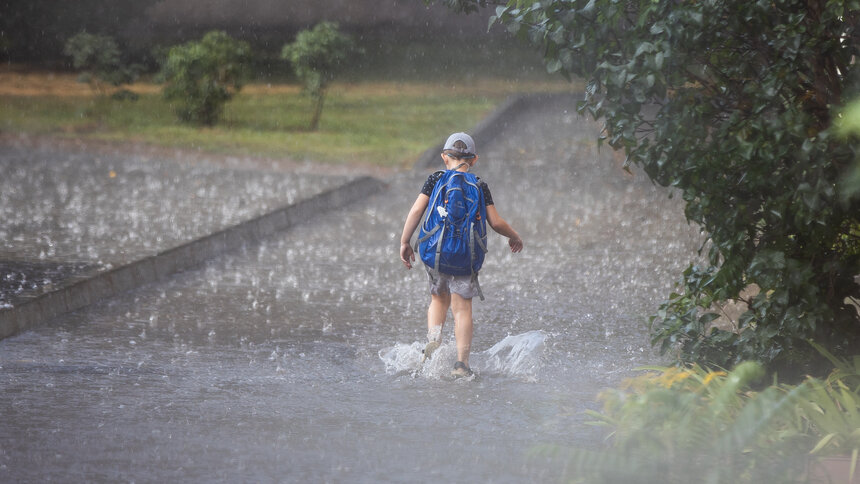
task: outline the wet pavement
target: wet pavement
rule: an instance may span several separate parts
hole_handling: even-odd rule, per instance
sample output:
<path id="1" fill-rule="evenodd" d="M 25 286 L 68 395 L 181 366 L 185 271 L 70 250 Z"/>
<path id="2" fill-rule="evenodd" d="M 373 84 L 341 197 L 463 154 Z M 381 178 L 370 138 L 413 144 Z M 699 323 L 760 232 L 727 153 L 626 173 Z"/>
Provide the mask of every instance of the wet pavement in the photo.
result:
<path id="1" fill-rule="evenodd" d="M 230 230 L 249 220 L 255 220 L 355 181 L 357 175 L 317 174 L 301 170 L 279 171 L 259 169 L 236 169 L 184 158 L 168 159 L 150 156 L 60 149 L 47 145 L 36 145 L 18 142 L 0 146 L 0 282 L 0 320 L 7 329 L 10 319 L 27 319 L 19 314 L 22 304 L 58 305 L 56 301 L 33 300 L 81 282 L 103 277 L 111 269 L 127 267 L 179 247 L 198 253 L 201 260 L 217 255 L 210 242 L 204 251 L 197 242 Z M 126 286 L 134 287 L 155 279 L 138 276 Z M 49 319 L 57 311 L 38 311 L 35 319 Z M 62 299 L 82 298 L 75 294 L 64 294 Z M 176 265 L 177 255 L 166 265 Z M 114 293 L 102 291 L 92 297 Z M 0 330 L 0 339 L 9 334 Z"/>
<path id="2" fill-rule="evenodd" d="M 574 113 L 575 97 L 534 99 L 511 114 L 506 127 L 485 144 L 476 138 L 481 159 L 473 171 L 488 182 L 500 213 L 524 236 L 525 251 L 510 255 L 502 238 L 493 234 L 480 282 L 488 301 L 476 303 L 472 365 L 479 377 L 472 381 L 452 381 L 446 376 L 454 362 L 453 323 L 446 324 L 443 345 L 427 365 L 417 364 L 426 331 L 427 278 L 422 270 L 405 271 L 396 252 L 404 217 L 432 167 L 390 175 L 385 190 L 185 272 L 64 315 L 0 342 L 0 481 L 183 482 L 396 482 L 407 481 L 552 482 L 572 479 L 563 453 L 566 446 L 599 446 L 601 434 L 583 423 L 598 391 L 630 374 L 636 366 L 661 361 L 649 346 L 643 318 L 664 298 L 699 246 L 698 229 L 686 225 L 680 204 L 640 175 L 627 175 L 609 150 L 596 149 L 597 126 Z M 230 172 L 228 187 L 206 190 L 225 168 L 199 164 L 178 169 L 188 176 L 163 179 L 157 173 L 172 161 L 100 159 L 54 152 L 48 157 L 70 168 L 62 174 L 39 154 L 4 149 L 1 161 L 19 181 L 4 185 L 2 205 L 27 197 L 15 187 L 52 187 L 65 193 L 53 203 L 34 199 L 35 235 L 27 236 L 24 215 L 7 212 L 15 222 L 3 222 L 4 239 L 29 248 L 16 262 L 33 263 L 42 276 L 9 278 L 13 286 L 55 277 L 51 264 L 80 264 L 63 270 L 88 271 L 154 250 L 154 230 L 140 230 L 141 218 L 102 223 L 103 207 L 126 192 L 109 184 L 131 177 L 160 195 L 134 203 L 116 200 L 120 213 L 170 200 L 178 214 L 158 219 L 172 244 L 232 216 L 247 217 L 320 186 L 345 181 L 265 172 Z M 113 192 L 75 222 L 49 216 L 57 206 L 85 206 L 82 185 Z M 61 235 L 70 232 L 92 237 L 79 250 Z M 24 173 L 29 165 L 40 175 L 32 180 Z"/>
<path id="3" fill-rule="evenodd" d="M 342 184 L 348 177 L 229 169 L 147 157 L 127 158 L 55 151 L 47 148 L 36 151 L 14 147 L 0 147 L 0 167 L 4 176 L 0 180 L 0 260 L 22 260 L 46 262 L 81 262 L 91 264 L 116 266 L 184 243 Z"/>

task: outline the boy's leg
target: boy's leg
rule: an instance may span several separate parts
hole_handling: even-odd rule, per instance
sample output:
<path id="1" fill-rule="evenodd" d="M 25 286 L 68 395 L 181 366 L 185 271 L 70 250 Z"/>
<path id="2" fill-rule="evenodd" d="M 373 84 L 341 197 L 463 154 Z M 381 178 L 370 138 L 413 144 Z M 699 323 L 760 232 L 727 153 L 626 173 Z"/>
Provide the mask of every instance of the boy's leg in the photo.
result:
<path id="1" fill-rule="evenodd" d="M 431 301 L 428 310 L 428 339 L 431 339 L 429 335 L 438 335 L 438 339 L 441 339 L 441 331 L 446 319 L 448 311 L 451 305 L 451 295 L 450 294 L 439 295 L 431 294 Z"/>
<path id="2" fill-rule="evenodd" d="M 472 308 L 472 299 L 463 297 L 457 294 L 452 294 L 450 303 L 455 322 L 455 334 L 457 349 L 458 361 L 462 362 L 468 369 L 469 366 L 469 360 L 473 331 Z"/>
<path id="3" fill-rule="evenodd" d="M 431 357 L 432 353 L 440 346 L 442 337 L 441 334 L 444 323 L 446 319 L 451 300 L 450 294 L 440 295 L 431 294 L 431 302 L 428 309 L 428 332 L 427 336 L 428 342 L 424 348 L 422 362 Z"/>

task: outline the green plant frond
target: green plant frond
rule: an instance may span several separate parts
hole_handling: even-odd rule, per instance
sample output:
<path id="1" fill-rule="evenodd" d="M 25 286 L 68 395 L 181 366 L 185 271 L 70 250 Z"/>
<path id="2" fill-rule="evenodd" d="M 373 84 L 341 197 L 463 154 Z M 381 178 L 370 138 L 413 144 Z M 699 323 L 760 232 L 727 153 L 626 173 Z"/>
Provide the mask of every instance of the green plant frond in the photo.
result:
<path id="1" fill-rule="evenodd" d="M 733 448 L 746 449 L 753 448 L 762 435 L 767 435 L 766 429 L 781 429 L 774 435 L 792 436 L 797 434 L 792 427 L 795 420 L 795 406 L 804 393 L 806 388 L 798 387 L 794 388 L 789 391 L 779 387 L 769 387 L 763 391 L 755 394 L 746 401 L 731 421 L 731 424 L 723 435 L 719 444 L 727 453 Z"/>
<path id="2" fill-rule="evenodd" d="M 830 433 L 821 438 L 816 444 L 810 452 L 811 454 L 815 454 L 819 453 L 822 449 L 826 448 L 830 443 L 836 437 L 836 433 Z"/>
<path id="3" fill-rule="evenodd" d="M 854 355 L 850 361 L 846 358 L 837 357 L 835 355 L 822 345 L 812 340 L 807 340 L 808 343 L 819 353 L 832 363 L 835 369 L 835 374 L 838 374 L 852 376 L 860 376 L 860 355 Z"/>
<path id="4" fill-rule="evenodd" d="M 852 451 L 850 468 L 849 477 L 849 482 L 853 482 L 856 471 L 858 460 L 858 449 L 854 448 Z"/>
<path id="5" fill-rule="evenodd" d="M 570 466 L 574 471 L 576 477 L 591 483 L 615 483 L 622 482 L 631 484 L 656 482 L 657 476 L 663 476 L 662 482 L 673 482 L 664 478 L 670 473 L 667 462 L 653 458 L 648 454 L 643 454 L 623 452 L 597 452 L 578 449 L 570 453 L 569 462 Z"/>
<path id="6" fill-rule="evenodd" d="M 810 401 L 804 402 L 803 407 L 809 410 L 806 415 L 815 426 L 826 432 L 832 431 L 838 432 L 844 429 L 843 420 L 841 416 L 840 410 L 831 397 L 823 388 L 818 387 L 813 389 L 809 397 Z"/>
<path id="7" fill-rule="evenodd" d="M 606 415 L 596 411 L 590 409 L 585 411 L 585 414 L 595 419 L 590 421 L 585 422 L 586 425 L 599 426 L 609 426 L 616 425 L 617 422 Z"/>
<path id="8" fill-rule="evenodd" d="M 612 447 L 599 458 L 584 453 L 571 461 L 577 477 L 586 476 L 585 482 L 713 482 L 717 483 L 798 482 L 802 480 L 802 465 L 811 448 L 817 456 L 856 448 L 860 426 L 845 427 L 850 416 L 835 399 L 855 395 L 836 384 L 831 385 L 812 378 L 800 385 L 782 385 L 777 382 L 760 391 L 752 391 L 747 387 L 761 375 L 759 364 L 741 364 L 727 373 L 710 371 L 699 367 L 643 367 L 648 373 L 632 378 L 625 386 L 625 390 L 605 391 L 604 412 L 587 412 L 604 426 L 614 431 L 610 443 Z M 650 463 L 636 472 L 644 460 Z"/>
<path id="9" fill-rule="evenodd" d="M 736 399 L 739 392 L 748 385 L 761 378 L 764 374 L 764 369 L 760 364 L 753 362 L 743 362 L 733 369 L 726 377 L 723 385 L 715 399 L 716 405 L 725 405 L 730 401 Z"/>

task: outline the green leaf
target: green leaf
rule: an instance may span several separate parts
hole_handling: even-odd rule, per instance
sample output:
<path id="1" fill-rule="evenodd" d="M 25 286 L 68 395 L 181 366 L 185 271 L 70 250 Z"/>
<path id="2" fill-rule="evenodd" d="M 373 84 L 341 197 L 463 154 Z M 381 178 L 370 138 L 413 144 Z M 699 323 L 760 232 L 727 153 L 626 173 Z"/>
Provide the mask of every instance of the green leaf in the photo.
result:
<path id="1" fill-rule="evenodd" d="M 811 454 L 815 454 L 819 453 L 822 449 L 826 448 L 832 440 L 836 437 L 836 433 L 831 433 L 826 435 L 816 443 L 816 444 L 810 452 Z"/>

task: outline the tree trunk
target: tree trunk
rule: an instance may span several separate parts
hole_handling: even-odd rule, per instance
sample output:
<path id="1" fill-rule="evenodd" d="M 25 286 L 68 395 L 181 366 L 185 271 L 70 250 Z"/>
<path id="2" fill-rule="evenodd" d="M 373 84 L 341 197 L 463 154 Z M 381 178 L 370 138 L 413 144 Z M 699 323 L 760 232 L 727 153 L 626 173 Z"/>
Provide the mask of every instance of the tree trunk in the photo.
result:
<path id="1" fill-rule="evenodd" d="M 312 131 L 316 131 L 318 128 L 322 113 L 324 103 L 325 93 L 324 91 L 321 91 L 318 96 L 315 96 L 316 100 L 316 104 L 313 117 L 311 122 L 310 129 Z"/>

